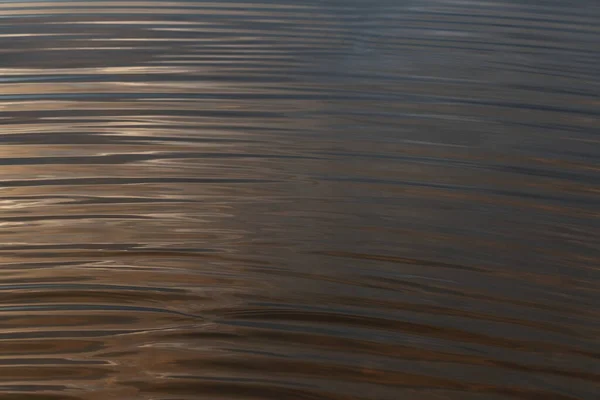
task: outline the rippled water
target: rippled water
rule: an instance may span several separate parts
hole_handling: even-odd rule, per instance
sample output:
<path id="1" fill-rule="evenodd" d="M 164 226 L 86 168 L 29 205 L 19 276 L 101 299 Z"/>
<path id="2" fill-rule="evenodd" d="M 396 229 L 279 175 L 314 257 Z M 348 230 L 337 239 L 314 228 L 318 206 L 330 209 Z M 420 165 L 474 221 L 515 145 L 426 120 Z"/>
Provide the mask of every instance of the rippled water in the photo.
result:
<path id="1" fill-rule="evenodd" d="M 600 4 L 595 0 L 495 1 L 491 0 L 153 1 L 46 1 L 1 1 L 0 7 L 0 392 L 2 399 L 313 399 L 350 400 L 597 399 L 600 374 L 599 212 Z"/>

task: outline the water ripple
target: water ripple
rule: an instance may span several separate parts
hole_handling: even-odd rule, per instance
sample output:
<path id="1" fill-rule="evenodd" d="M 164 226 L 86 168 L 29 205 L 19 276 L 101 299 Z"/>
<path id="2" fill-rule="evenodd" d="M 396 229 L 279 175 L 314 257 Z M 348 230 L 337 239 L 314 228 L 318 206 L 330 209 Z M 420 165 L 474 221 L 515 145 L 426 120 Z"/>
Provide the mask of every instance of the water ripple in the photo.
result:
<path id="1" fill-rule="evenodd" d="M 1 399 L 249 399 L 414 400 L 596 399 L 600 355 L 598 206 L 598 153 L 600 8 L 595 1 L 430 0 L 206 1 L 9 0 L 0 2 L 0 391 Z"/>

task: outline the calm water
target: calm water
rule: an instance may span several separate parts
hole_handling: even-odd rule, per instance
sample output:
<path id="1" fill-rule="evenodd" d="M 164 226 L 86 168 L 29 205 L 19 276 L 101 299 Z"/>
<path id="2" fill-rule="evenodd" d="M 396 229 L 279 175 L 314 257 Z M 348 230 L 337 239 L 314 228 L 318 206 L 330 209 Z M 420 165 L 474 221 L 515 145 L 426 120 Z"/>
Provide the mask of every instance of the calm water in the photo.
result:
<path id="1" fill-rule="evenodd" d="M 68 1 L 8 1 L 0 2 L 0 391 L 1 399 L 158 399 L 499 400 L 597 400 L 600 375 L 600 209 L 600 66 L 600 3 L 596 0 L 496 1 L 492 0 Z"/>

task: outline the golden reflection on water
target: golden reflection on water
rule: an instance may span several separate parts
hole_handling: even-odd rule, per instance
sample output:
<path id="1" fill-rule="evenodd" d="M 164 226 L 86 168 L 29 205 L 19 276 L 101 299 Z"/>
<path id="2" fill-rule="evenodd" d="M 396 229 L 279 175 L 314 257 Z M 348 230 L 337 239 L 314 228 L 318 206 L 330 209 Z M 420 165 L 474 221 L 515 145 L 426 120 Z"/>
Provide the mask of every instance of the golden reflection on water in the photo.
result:
<path id="1" fill-rule="evenodd" d="M 31 399 L 400 399 L 595 399 L 598 377 L 597 170 L 593 134 L 598 73 L 594 41 L 599 14 L 594 2 L 539 4 L 504 2 L 387 2 L 157 2 L 5 2 L 0 4 L 0 238 L 0 397 Z"/>

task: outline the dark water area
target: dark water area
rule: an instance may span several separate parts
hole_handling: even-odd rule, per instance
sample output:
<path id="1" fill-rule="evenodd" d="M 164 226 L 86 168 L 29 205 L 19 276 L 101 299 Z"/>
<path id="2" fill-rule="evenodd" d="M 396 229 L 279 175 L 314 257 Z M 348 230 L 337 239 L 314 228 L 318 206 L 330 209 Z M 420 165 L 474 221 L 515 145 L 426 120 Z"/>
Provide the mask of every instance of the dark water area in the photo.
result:
<path id="1" fill-rule="evenodd" d="M 495 1 L 491 0 L 69 1 L 0 1 L 0 399 L 126 399 L 521 400 L 600 399 L 600 162 L 600 3 L 596 0 Z"/>

